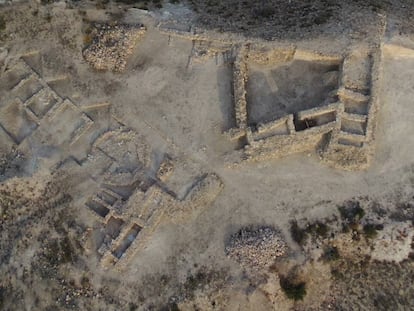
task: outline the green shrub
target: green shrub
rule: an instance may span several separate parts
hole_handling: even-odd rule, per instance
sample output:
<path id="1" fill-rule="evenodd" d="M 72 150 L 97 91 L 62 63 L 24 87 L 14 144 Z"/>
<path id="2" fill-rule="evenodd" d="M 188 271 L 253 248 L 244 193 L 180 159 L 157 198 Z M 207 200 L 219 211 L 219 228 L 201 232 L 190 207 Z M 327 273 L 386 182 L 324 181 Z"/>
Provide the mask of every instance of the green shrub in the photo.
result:
<path id="1" fill-rule="evenodd" d="M 378 232 L 376 231 L 384 229 L 382 225 L 372 224 L 365 224 L 363 228 L 363 231 L 367 239 L 372 239 L 376 237 Z"/>
<path id="2" fill-rule="evenodd" d="M 339 268 L 332 268 L 331 271 L 332 278 L 336 280 L 343 280 L 345 279 L 345 275 L 341 272 Z"/>
<path id="3" fill-rule="evenodd" d="M 296 220 L 290 222 L 290 229 L 291 235 L 294 241 L 298 243 L 299 245 L 303 245 L 305 243 L 308 236 L 307 231 L 301 228 L 300 228 Z"/>
<path id="4" fill-rule="evenodd" d="M 327 262 L 331 261 L 335 261 L 339 259 L 340 259 L 340 254 L 338 248 L 334 246 L 330 246 L 330 245 L 324 247 L 323 254 L 321 258 L 323 261 L 327 261 Z"/>
<path id="5" fill-rule="evenodd" d="M 45 16 L 45 20 L 49 23 L 50 23 L 52 19 L 52 15 L 49 13 Z"/>
<path id="6" fill-rule="evenodd" d="M 6 22 L 3 16 L 0 16 L 0 31 L 4 31 L 6 28 Z"/>
<path id="7" fill-rule="evenodd" d="M 288 298 L 296 301 L 301 300 L 306 296 L 306 283 L 304 282 L 296 282 L 292 280 L 288 277 L 280 277 L 280 285 L 285 294 Z"/>
<path id="8" fill-rule="evenodd" d="M 275 9 L 271 6 L 268 6 L 255 10 L 255 15 L 259 18 L 268 18 L 274 15 L 275 13 Z"/>
<path id="9" fill-rule="evenodd" d="M 309 225 L 307 230 L 309 233 L 318 237 L 325 238 L 328 236 L 329 228 L 326 224 L 319 222 L 317 222 Z"/>
<path id="10" fill-rule="evenodd" d="M 365 212 L 360 205 L 361 204 L 357 201 L 349 201 L 343 206 L 338 207 L 339 212 L 342 219 L 347 221 L 350 222 L 355 222 L 360 220 L 365 216 Z"/>
<path id="11" fill-rule="evenodd" d="M 6 294 L 6 291 L 4 287 L 0 285 L 0 309 L 3 310 L 3 307 Z"/>

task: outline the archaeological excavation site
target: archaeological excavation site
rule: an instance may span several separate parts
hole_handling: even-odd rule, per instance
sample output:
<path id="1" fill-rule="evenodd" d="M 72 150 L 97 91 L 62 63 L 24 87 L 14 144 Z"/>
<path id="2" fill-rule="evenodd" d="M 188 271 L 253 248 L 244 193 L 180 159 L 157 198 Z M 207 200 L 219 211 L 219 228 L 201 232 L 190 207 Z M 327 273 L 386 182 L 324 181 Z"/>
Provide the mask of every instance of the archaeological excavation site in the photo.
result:
<path id="1" fill-rule="evenodd" d="M 142 311 L 357 310 L 414 310 L 414 32 L 414 4 L 408 0 L 250 0 L 0 0 L 0 310 L 85 310 Z"/>

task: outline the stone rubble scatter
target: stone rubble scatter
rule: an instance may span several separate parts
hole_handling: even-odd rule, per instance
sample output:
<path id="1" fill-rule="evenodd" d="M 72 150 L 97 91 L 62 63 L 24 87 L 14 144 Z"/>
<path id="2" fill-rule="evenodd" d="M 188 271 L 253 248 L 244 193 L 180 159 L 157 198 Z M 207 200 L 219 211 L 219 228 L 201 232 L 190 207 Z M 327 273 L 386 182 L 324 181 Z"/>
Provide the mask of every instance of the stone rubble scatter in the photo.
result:
<path id="1" fill-rule="evenodd" d="M 145 33 L 147 29 L 141 25 L 121 25 L 96 25 L 90 35 L 92 38 L 92 43 L 83 51 L 83 55 L 86 61 L 96 70 L 108 70 L 116 72 L 121 72 L 125 70 L 128 58 L 132 53 L 135 46 Z"/>
<path id="2" fill-rule="evenodd" d="M 279 231 L 269 227 L 262 227 L 258 228 L 244 228 L 235 234 L 231 236 L 229 243 L 227 245 L 225 250 L 228 257 L 240 263 L 244 267 L 249 267 L 255 269 L 264 269 L 270 267 L 278 257 L 285 255 L 287 251 L 287 246 Z"/>

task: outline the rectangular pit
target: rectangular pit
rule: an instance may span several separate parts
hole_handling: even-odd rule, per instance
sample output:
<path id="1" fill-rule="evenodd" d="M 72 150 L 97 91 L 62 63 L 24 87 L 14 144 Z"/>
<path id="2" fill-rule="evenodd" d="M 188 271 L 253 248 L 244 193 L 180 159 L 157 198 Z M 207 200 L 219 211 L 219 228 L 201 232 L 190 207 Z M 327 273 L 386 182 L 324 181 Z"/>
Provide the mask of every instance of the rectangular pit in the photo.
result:
<path id="1" fill-rule="evenodd" d="M 96 195 L 102 200 L 109 205 L 114 205 L 114 203 L 120 198 L 116 194 L 108 190 L 105 189 L 103 190 Z"/>
<path id="2" fill-rule="evenodd" d="M 248 125 L 255 126 L 260 123 L 267 123 L 299 111 L 327 105 L 337 100 L 335 91 L 338 87 L 340 71 L 340 65 L 331 61 L 312 61 L 295 59 L 291 62 L 280 63 L 272 66 L 272 64 L 261 65 L 252 63 L 248 66 L 249 71 L 248 80 L 246 85 L 247 95 L 247 105 Z"/>
<path id="3" fill-rule="evenodd" d="M 124 223 L 125 222 L 121 219 L 113 217 L 111 217 L 108 221 L 105 227 L 104 232 L 105 235 L 109 235 L 114 241 L 118 236 Z"/>
<path id="4" fill-rule="evenodd" d="M 268 124 L 263 125 L 259 125 L 258 128 L 257 132 L 253 132 L 254 138 L 256 140 L 266 139 L 266 138 L 278 135 L 288 135 L 290 132 L 289 127 L 287 123 L 289 121 L 285 120 L 284 121 L 277 124 L 273 124 L 267 125 Z"/>
<path id="5" fill-rule="evenodd" d="M 14 67 L 9 70 L 6 71 L 0 78 L 1 91 L 2 90 L 9 91 L 19 84 L 22 80 L 28 77 L 31 73 L 30 69 L 25 65 L 21 62 L 17 64 Z"/>
<path id="6" fill-rule="evenodd" d="M 134 224 L 128 231 L 124 238 L 121 240 L 118 246 L 113 253 L 113 255 L 119 259 L 122 257 L 122 256 L 132 244 L 137 237 L 139 233 L 142 229 L 143 228 L 136 224 Z"/>
<path id="7" fill-rule="evenodd" d="M 52 91 L 50 89 L 44 88 L 32 97 L 25 103 L 28 108 L 39 118 L 41 118 L 56 104 L 60 101 L 60 98 Z"/>
<path id="8" fill-rule="evenodd" d="M 103 183 L 103 185 L 102 186 L 106 188 L 120 196 L 123 200 L 127 200 L 130 197 L 133 192 L 135 188 L 134 185 L 118 185 L 107 183 Z"/>
<path id="9" fill-rule="evenodd" d="M 17 98 L 11 102 L 11 103 L 4 107 L 0 111 L 0 124 L 13 139 L 18 145 L 38 127 L 37 118 L 30 111 L 25 108 L 20 100 Z"/>
<path id="10" fill-rule="evenodd" d="M 103 218 L 105 218 L 107 214 L 108 214 L 110 210 L 101 203 L 93 198 L 86 203 L 86 206 L 94 212 L 99 216 Z"/>
<path id="11" fill-rule="evenodd" d="M 71 134 L 70 141 L 71 139 L 71 144 L 73 144 L 86 132 L 93 124 L 93 122 L 86 114 L 82 113 L 78 121 L 77 127 Z"/>
<path id="12" fill-rule="evenodd" d="M 360 122 L 343 118 L 342 117 L 341 126 L 341 130 L 348 133 L 360 135 L 365 135 L 366 131 L 366 122 Z"/>
<path id="13" fill-rule="evenodd" d="M 33 75 L 32 75 L 27 78 L 22 80 L 14 89 L 13 91 L 16 92 L 17 96 L 24 102 L 30 98 L 35 94 L 40 91 L 43 87 L 43 86 L 38 79 L 38 78 Z"/>
<path id="14" fill-rule="evenodd" d="M 47 116 L 42 119 L 41 129 L 41 133 L 38 134 L 44 137 L 39 137 L 39 139 L 47 140 L 48 145 L 61 145 L 70 141 L 74 137 L 75 133 L 79 128 L 82 124 L 82 116 L 83 114 L 78 107 L 71 102 L 72 101 L 66 99 L 64 102 L 55 107 L 57 109 L 51 109 L 52 114 Z"/>
<path id="15" fill-rule="evenodd" d="M 365 95 L 369 95 L 370 91 L 371 81 L 371 74 L 373 62 L 372 57 L 368 51 L 360 50 L 356 50 L 344 60 L 342 82 L 344 86 L 354 91 L 360 92 Z"/>
<path id="16" fill-rule="evenodd" d="M 300 119 L 297 116 L 294 120 L 295 127 L 296 131 L 302 131 L 313 127 L 317 127 L 323 125 L 336 121 L 336 111 L 331 111 L 324 113 L 306 118 Z"/>
<path id="17" fill-rule="evenodd" d="M 367 115 L 368 113 L 368 101 L 361 102 L 350 99 L 345 99 L 343 100 L 345 111 L 345 112 L 353 114 Z"/>
<path id="18" fill-rule="evenodd" d="M 341 138 L 338 140 L 338 144 L 347 146 L 351 146 L 361 148 L 363 147 L 363 143 L 361 142 L 346 138 Z"/>

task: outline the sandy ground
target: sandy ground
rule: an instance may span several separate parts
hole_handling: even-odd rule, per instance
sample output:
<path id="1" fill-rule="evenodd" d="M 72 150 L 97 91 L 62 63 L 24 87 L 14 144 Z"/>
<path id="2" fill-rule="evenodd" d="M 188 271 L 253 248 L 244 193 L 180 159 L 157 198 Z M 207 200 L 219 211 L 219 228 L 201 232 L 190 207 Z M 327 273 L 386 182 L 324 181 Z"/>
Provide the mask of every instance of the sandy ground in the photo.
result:
<path id="1" fill-rule="evenodd" d="M 224 32 L 206 32 L 210 38 L 237 47 L 246 42 L 275 48 L 290 45 L 314 52 L 342 55 L 365 44 L 379 48 L 381 59 L 378 78 L 379 100 L 372 162 L 368 169 L 350 172 L 326 166 L 314 151 L 232 167 L 225 160 L 241 146 L 223 133 L 235 126 L 233 95 L 233 63 L 220 54 L 197 58 L 195 51 L 199 42 L 160 30 L 159 23 L 186 29 L 186 22 L 192 22 L 196 15 L 191 6 L 166 4 L 162 10 L 153 13 L 112 4 L 101 10 L 91 3 L 55 3 L 46 5 L 23 2 L 1 6 L 1 14 L 6 26 L 0 33 L 2 71 L 0 107 L 1 140 L 0 279 L 0 310 L 389 310 L 409 310 L 414 308 L 412 293 L 413 257 L 414 183 L 413 90 L 411 78 L 414 70 L 414 41 L 398 10 L 376 12 L 366 7 L 367 21 L 353 15 L 358 22 L 350 32 L 337 36 L 344 26 L 334 27 L 330 19 L 326 31 L 305 27 L 309 37 L 296 37 L 296 29 L 289 39 L 274 36 L 278 41 L 262 41 L 258 25 L 243 35 L 236 29 L 223 28 Z M 117 188 L 131 214 L 123 214 L 125 226 L 139 218 L 134 211 L 140 209 L 139 193 L 159 187 L 166 211 L 159 224 L 150 220 L 142 223 L 143 246 L 118 264 L 106 265 L 99 251 L 100 244 L 114 229 L 87 207 L 87 199 L 102 191 L 102 185 L 118 182 L 143 171 L 142 183 L 130 194 L 127 186 Z M 114 22 L 145 25 L 147 31 L 134 48 L 123 73 L 95 71 L 83 58 L 82 51 L 89 42 L 88 29 L 95 23 Z M 258 271 L 242 265 L 226 256 L 225 248 L 231 236 L 248 226 L 269 226 L 279 229 L 290 251 L 270 268 Z M 47 115 L 30 122 L 25 114 L 8 105 L 17 97 L 23 101 L 24 91 L 11 91 L 7 84 L 14 78 L 6 73 L 23 59 L 37 79 L 52 89 L 68 108 L 61 111 L 61 119 Z M 294 66 L 293 78 L 300 81 L 294 87 L 274 80 L 269 87 L 282 87 L 281 96 L 293 100 L 291 93 L 301 93 L 300 77 L 308 77 L 311 85 L 316 83 L 315 94 L 302 94 L 305 99 L 326 96 L 324 86 L 313 81 L 312 68 Z M 268 108 L 272 93 L 261 92 L 261 79 L 273 79 L 270 72 L 248 87 L 251 104 L 257 102 L 258 116 L 266 118 Z M 280 288 L 284 277 L 306 282 L 306 296 L 295 302 Z M 203 177 L 215 175 L 223 186 L 217 193 L 207 187 L 190 196 Z M 363 217 L 346 217 L 337 210 L 342 206 L 349 208 L 350 200 L 365 210 Z M 156 174 L 166 154 L 173 160 L 174 170 L 166 180 Z M 300 242 L 291 231 L 294 219 L 310 238 Z M 118 130 L 125 132 L 125 139 L 117 138 L 99 143 L 105 133 Z M 197 25 L 211 29 L 212 20 L 204 10 Z M 328 246 L 338 248 L 340 256 L 323 257 Z M 76 128 L 83 134 L 93 128 L 92 135 L 76 140 Z M 314 229 L 314 223 L 325 223 L 327 232 Z M 370 224 L 380 224 L 384 227 L 371 230 Z M 181 18 L 183 22 L 178 26 L 172 22 Z M 371 26 L 362 31 L 365 22 Z"/>

